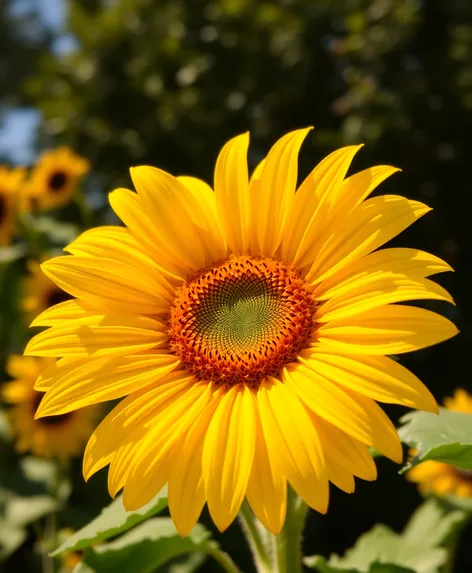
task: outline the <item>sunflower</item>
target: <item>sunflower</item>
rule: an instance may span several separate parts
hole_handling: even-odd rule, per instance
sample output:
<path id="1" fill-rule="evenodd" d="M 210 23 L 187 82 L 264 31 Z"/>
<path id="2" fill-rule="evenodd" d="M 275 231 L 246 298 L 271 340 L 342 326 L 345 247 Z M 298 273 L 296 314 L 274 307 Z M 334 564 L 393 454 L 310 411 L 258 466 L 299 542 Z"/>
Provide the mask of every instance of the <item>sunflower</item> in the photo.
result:
<path id="1" fill-rule="evenodd" d="M 25 177 L 25 172 L 23 168 L 18 168 L 10 169 L 4 166 L 0 166 L 0 246 L 10 245 L 13 234 L 15 230 L 16 214 L 20 189 Z"/>
<path id="2" fill-rule="evenodd" d="M 25 190 L 23 205 L 23 210 L 30 210 L 34 207 L 43 210 L 63 206 L 71 200 L 76 190 L 81 177 L 89 171 L 90 167 L 89 162 L 66 147 L 61 147 L 57 149 L 46 151 L 39 159 L 32 172 Z"/>
<path id="3" fill-rule="evenodd" d="M 32 260 L 27 262 L 28 275 L 23 280 L 23 288 L 22 307 L 24 311 L 31 320 L 44 310 L 70 298 L 68 295 L 44 274 L 38 261 Z"/>
<path id="4" fill-rule="evenodd" d="M 418 484 L 419 491 L 424 494 L 433 493 L 439 496 L 450 494 L 460 497 L 472 497 L 472 470 L 460 468 L 449 464 L 428 460 L 411 469 L 406 476 L 408 480 Z M 452 397 L 445 398 L 443 402 L 446 409 L 465 413 L 472 414 L 472 396 L 463 389 L 456 389 Z"/>
<path id="5" fill-rule="evenodd" d="M 11 355 L 8 360 L 6 368 L 7 372 L 14 380 L 5 384 L 2 390 L 2 396 L 5 402 L 11 405 L 8 414 L 15 439 L 16 450 L 22 453 L 30 451 L 35 455 L 43 457 L 64 459 L 81 454 L 87 439 L 95 426 L 100 406 L 94 406 L 62 415 L 34 419 L 35 412 L 44 393 L 34 390 L 34 384 L 44 367 L 53 367 L 55 361 L 47 358 L 41 359 Z"/>
<path id="6" fill-rule="evenodd" d="M 329 480 L 346 492 L 354 491 L 354 477 L 375 480 L 376 469 L 367 447 L 372 446 L 398 463 L 403 455 L 396 429 L 376 401 L 438 411 L 434 397 L 412 373 L 386 355 L 413 351 L 452 337 L 458 331 L 450 321 L 428 310 L 394 303 L 417 299 L 452 300 L 448 292 L 425 277 L 451 269 L 446 263 L 428 253 L 406 248 L 377 249 L 430 210 L 426 205 L 394 195 L 367 198 L 377 185 L 398 170 L 388 166 L 374 167 L 345 178 L 351 161 L 361 146 L 347 146 L 329 155 L 302 182 L 296 193 L 298 152 L 309 128 L 285 134 L 273 147 L 249 179 L 247 163 L 248 133 L 235 137 L 224 146 L 215 164 L 214 189 L 195 177 L 175 177 L 147 165 L 130 170 L 137 193 L 119 188 L 110 194 L 111 206 L 127 227 L 104 227 L 88 230 L 65 249 L 71 254 L 44 262 L 43 271 L 75 299 L 46 310 L 32 324 L 51 327 L 30 340 L 25 354 L 60 358 L 55 368 L 42 374 L 37 387 L 46 391 L 37 416 L 68 413 L 85 405 L 125 397 L 94 431 L 84 454 L 84 478 L 109 464 L 108 485 L 112 497 L 123 488 L 124 505 L 129 511 L 142 507 L 168 482 L 169 509 L 181 535 L 189 533 L 206 502 L 216 527 L 223 531 L 235 517 L 245 496 L 259 520 L 272 532 L 279 532 L 285 520 L 287 483 L 313 508 L 324 514 L 328 508 Z"/>

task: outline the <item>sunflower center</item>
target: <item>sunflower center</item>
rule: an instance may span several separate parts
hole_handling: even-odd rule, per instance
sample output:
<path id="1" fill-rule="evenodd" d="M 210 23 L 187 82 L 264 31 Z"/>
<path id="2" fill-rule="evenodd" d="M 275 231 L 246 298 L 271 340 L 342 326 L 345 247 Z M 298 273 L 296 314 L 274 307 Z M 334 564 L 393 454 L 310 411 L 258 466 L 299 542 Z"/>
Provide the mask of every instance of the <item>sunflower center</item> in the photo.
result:
<path id="1" fill-rule="evenodd" d="M 49 189 L 53 192 L 59 192 L 64 187 L 67 180 L 67 174 L 63 171 L 55 171 L 49 178 L 48 185 L 49 183 Z"/>
<path id="2" fill-rule="evenodd" d="M 314 328 L 315 301 L 308 286 L 297 271 L 271 259 L 245 256 L 238 256 L 205 270 L 190 278 L 178 292 L 170 312 L 168 327 L 170 350 L 181 359 L 183 367 L 193 373 L 198 379 L 231 385 L 243 382 L 256 386 L 266 376 L 277 376 L 285 365 L 295 360 L 302 349 L 308 345 Z"/>

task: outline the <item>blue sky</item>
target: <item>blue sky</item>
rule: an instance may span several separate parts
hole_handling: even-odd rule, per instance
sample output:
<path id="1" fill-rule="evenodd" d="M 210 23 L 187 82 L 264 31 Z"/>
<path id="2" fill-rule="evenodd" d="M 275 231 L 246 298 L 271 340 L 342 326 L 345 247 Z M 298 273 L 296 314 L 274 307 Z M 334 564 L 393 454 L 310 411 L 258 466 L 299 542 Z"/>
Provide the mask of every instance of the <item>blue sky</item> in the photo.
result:
<path id="1" fill-rule="evenodd" d="M 0 153 L 6 153 L 13 163 L 26 164 L 31 163 L 34 159 L 34 152 L 33 148 L 35 131 L 40 122 L 40 116 L 34 109 L 12 109 L 4 116 L 0 130 Z M 11 9 L 13 15 L 20 15 L 28 11 L 32 8 L 36 10 L 44 26 L 49 28 L 59 34 L 63 31 L 65 16 L 65 0 L 14 0 Z M 60 36 L 57 45 L 58 52 L 68 44 L 63 41 L 65 36 Z"/>

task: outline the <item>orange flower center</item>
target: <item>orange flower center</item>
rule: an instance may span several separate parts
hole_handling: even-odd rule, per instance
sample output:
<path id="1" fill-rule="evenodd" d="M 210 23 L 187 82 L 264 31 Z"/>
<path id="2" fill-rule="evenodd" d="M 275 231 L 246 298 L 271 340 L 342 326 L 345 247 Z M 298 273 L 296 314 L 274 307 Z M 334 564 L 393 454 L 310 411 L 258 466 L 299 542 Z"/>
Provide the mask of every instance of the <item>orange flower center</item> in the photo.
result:
<path id="1" fill-rule="evenodd" d="M 183 367 L 194 374 L 198 380 L 210 380 L 220 384 L 232 385 L 243 382 L 255 387 L 266 376 L 278 376 L 285 365 L 296 360 L 300 351 L 307 347 L 315 327 L 314 316 L 316 304 L 309 287 L 297 271 L 277 261 L 260 257 L 238 256 L 205 270 L 190 278 L 179 290 L 171 309 L 168 324 L 170 350 L 181 359 Z"/>

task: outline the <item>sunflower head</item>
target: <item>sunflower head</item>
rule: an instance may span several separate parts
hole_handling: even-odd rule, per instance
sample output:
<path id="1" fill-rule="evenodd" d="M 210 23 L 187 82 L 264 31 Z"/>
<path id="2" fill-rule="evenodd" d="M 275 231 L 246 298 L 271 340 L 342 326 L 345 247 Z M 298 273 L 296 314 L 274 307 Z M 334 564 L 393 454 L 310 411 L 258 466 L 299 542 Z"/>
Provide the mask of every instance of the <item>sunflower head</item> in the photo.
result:
<path id="1" fill-rule="evenodd" d="M 11 169 L 4 166 L 0 166 L 0 246 L 4 246 L 10 244 L 15 230 L 16 215 L 20 194 L 25 177 L 25 170 L 22 168 L 17 168 Z"/>
<path id="2" fill-rule="evenodd" d="M 40 263 L 34 259 L 27 262 L 28 275 L 23 279 L 22 297 L 21 306 L 27 317 L 31 321 L 41 312 L 50 307 L 70 299 L 70 296 L 59 287 L 42 271 Z M 48 259 L 44 257 L 43 262 Z"/>
<path id="3" fill-rule="evenodd" d="M 35 381 L 42 375 L 47 375 L 49 369 L 54 369 L 55 361 L 47 358 L 40 359 L 11 355 L 8 360 L 6 370 L 13 380 L 5 384 L 2 389 L 2 397 L 5 403 L 9 405 L 8 416 L 14 436 L 16 449 L 21 453 L 32 452 L 35 456 L 64 459 L 80 454 L 83 450 L 86 439 L 92 430 L 99 414 L 99 408 L 95 406 L 63 415 L 46 417 L 37 420 L 34 415 L 45 393 L 34 390 Z"/>
<path id="4" fill-rule="evenodd" d="M 247 164 L 248 134 L 239 135 L 224 146 L 217 159 L 213 187 L 193 177 L 175 177 L 154 167 L 133 167 L 131 174 L 137 193 L 121 188 L 110 194 L 111 206 L 127 227 L 104 227 L 87 231 L 65 249 L 70 255 L 49 260 L 41 266 L 50 279 L 75 298 L 43 312 L 33 325 L 51 327 L 31 339 L 25 354 L 58 358 L 55 372 L 51 374 L 37 416 L 62 415 L 104 400 L 124 398 L 91 435 L 84 457 L 85 478 L 109 464 L 109 491 L 113 497 L 121 488 L 126 509 L 137 509 L 146 503 L 168 482 L 170 512 L 181 534 L 189 533 L 206 502 L 217 527 L 223 531 L 235 517 L 245 497 L 265 527 L 277 534 L 285 521 L 287 483 L 315 510 L 327 512 L 330 481 L 345 492 L 354 491 L 354 477 L 375 480 L 377 470 L 367 447 L 372 446 L 399 463 L 403 454 L 396 430 L 376 401 L 438 411 L 435 399 L 419 379 L 387 355 L 412 351 L 445 340 L 458 332 L 452 323 L 431 311 L 399 303 L 419 299 L 453 300 L 447 292 L 427 277 L 451 268 L 438 258 L 413 248 L 378 249 L 430 210 L 424 204 L 395 195 L 368 198 L 377 185 L 398 170 L 388 166 L 378 166 L 347 176 L 350 163 L 361 146 L 347 146 L 328 155 L 297 188 L 297 154 L 309 128 L 282 136 L 250 177 Z"/>
<path id="5" fill-rule="evenodd" d="M 62 206 L 68 203 L 72 198 L 82 177 L 90 170 L 89 162 L 66 147 L 61 148 L 44 152 L 33 169 L 25 189 L 22 205 L 23 209 L 28 211 L 34 209 L 44 210 Z"/>
<path id="6" fill-rule="evenodd" d="M 460 497 L 472 497 L 472 471 L 449 464 L 428 460 L 412 468 L 407 474 L 407 479 L 418 484 L 418 488 L 421 493 L 425 494 L 433 493 L 439 496 L 450 494 Z M 465 413 L 472 414 L 472 396 L 465 389 L 456 389 L 451 397 L 446 397 L 443 401 L 444 407 L 449 410 Z M 414 455 L 415 451 L 413 449 L 409 454 Z"/>

